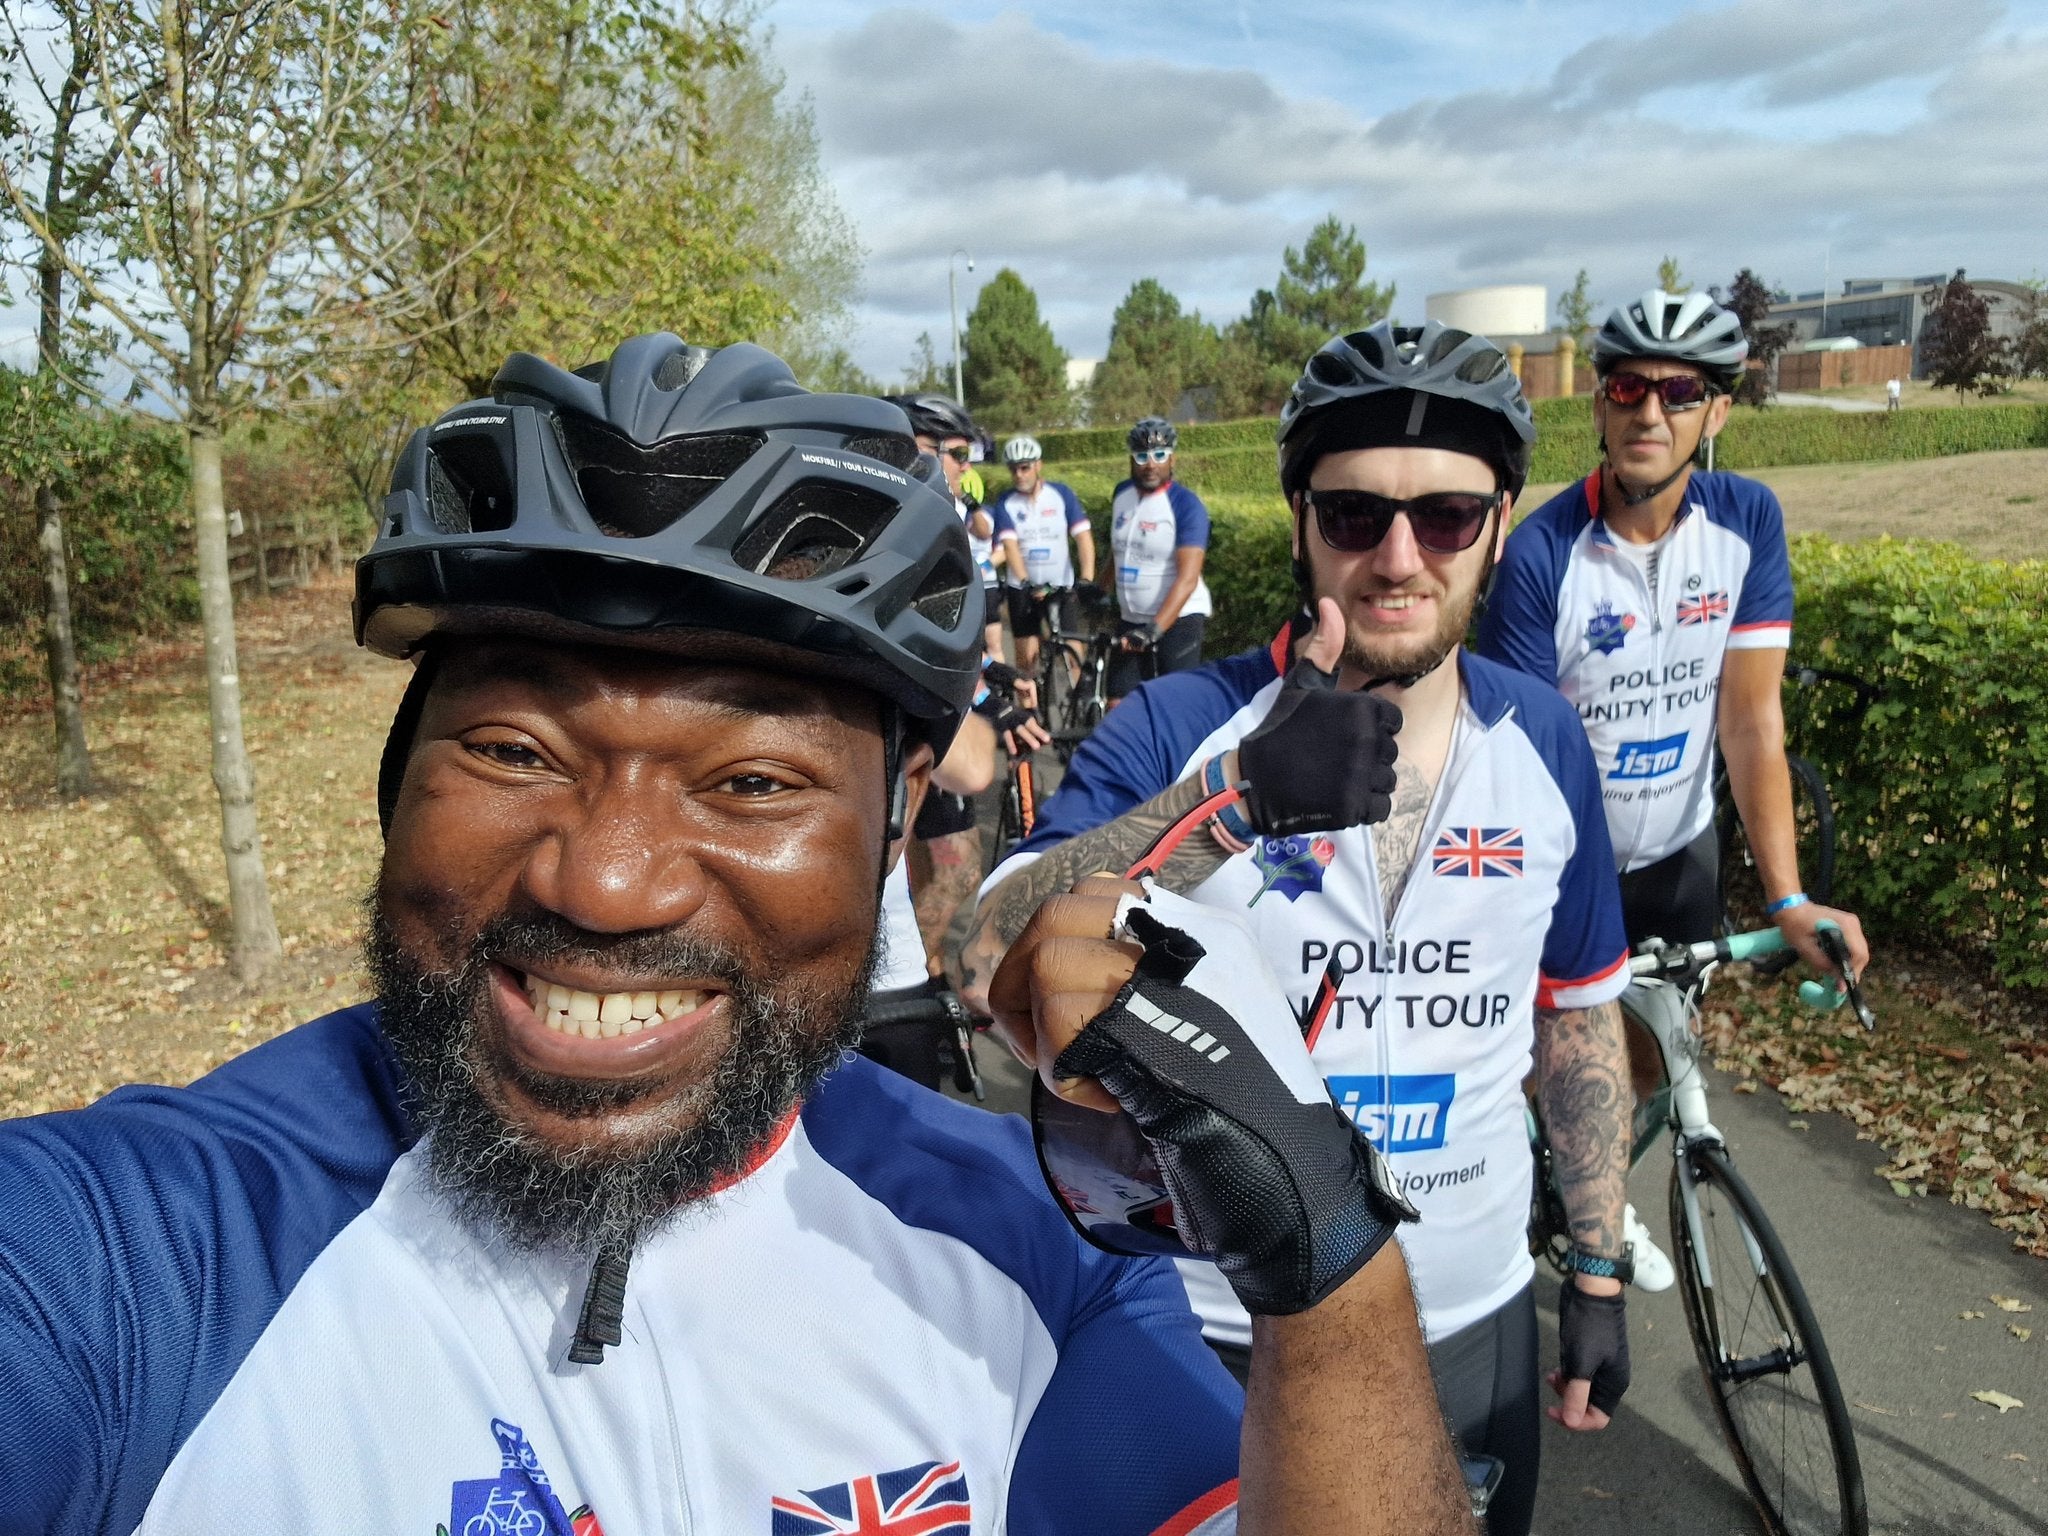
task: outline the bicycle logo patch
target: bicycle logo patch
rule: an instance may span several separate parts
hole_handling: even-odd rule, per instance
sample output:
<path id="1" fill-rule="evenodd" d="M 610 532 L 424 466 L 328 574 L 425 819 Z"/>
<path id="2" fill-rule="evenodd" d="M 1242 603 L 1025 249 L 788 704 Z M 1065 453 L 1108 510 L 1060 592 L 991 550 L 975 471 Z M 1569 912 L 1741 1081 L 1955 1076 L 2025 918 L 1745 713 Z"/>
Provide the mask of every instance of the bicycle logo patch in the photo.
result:
<path id="1" fill-rule="evenodd" d="M 972 1514 L 967 1481 L 958 1460 L 947 1462 L 929 1461 L 895 1471 L 873 1474 L 792 1496 L 772 1498 L 771 1536 L 969 1536 Z"/>
<path id="2" fill-rule="evenodd" d="M 603 1536 L 602 1527 L 588 1506 L 579 1506 L 573 1513 L 564 1509 L 537 1454 L 520 1427 L 494 1418 L 490 1428 L 499 1446 L 501 1466 L 496 1478 L 459 1481 L 452 1485 L 449 1523 L 437 1529 L 437 1536 Z"/>
<path id="3" fill-rule="evenodd" d="M 1636 620 L 1633 614 L 1614 614 L 1611 603 L 1601 600 L 1587 625 L 1585 639 L 1590 649 L 1601 654 L 1610 654 L 1622 647 Z"/>
<path id="4" fill-rule="evenodd" d="M 1336 846 L 1328 836 L 1260 838 L 1253 850 L 1253 860 L 1263 880 L 1246 905 L 1254 907 L 1268 891 L 1276 891 L 1292 902 L 1303 894 L 1321 892 L 1325 872 L 1336 856 Z"/>
<path id="5" fill-rule="evenodd" d="M 1409 1153 L 1436 1150 L 1445 1145 L 1450 1109 L 1455 1097 L 1455 1074 L 1396 1075 L 1389 1080 L 1378 1075 L 1332 1076 L 1326 1080 L 1338 1107 L 1382 1153 Z"/>
<path id="6" fill-rule="evenodd" d="M 1681 732 L 1671 736 L 1650 741 L 1623 743 L 1619 746 L 1615 767 L 1606 776 L 1612 780 L 1651 779 L 1666 776 L 1677 771 L 1683 760 L 1688 733 Z"/>

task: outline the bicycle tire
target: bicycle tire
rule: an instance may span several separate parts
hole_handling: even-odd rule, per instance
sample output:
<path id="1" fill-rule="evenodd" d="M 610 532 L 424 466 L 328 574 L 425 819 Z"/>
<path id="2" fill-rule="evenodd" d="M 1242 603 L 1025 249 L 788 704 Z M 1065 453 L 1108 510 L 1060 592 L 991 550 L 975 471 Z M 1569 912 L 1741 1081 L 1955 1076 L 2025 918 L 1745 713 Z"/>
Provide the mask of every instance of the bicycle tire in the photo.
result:
<path id="1" fill-rule="evenodd" d="M 1073 753 L 1080 743 L 1086 739 L 1102 721 L 1105 711 L 1103 702 L 1092 691 L 1073 695 L 1067 700 L 1060 725 L 1054 728 L 1052 734 L 1054 748 L 1063 766 L 1070 762 Z"/>
<path id="2" fill-rule="evenodd" d="M 1000 800 L 992 864 L 1000 862 L 1022 839 L 1025 834 L 1023 829 L 1019 789 L 1013 768 L 1006 777 Z"/>
<path id="3" fill-rule="evenodd" d="M 1680 1171 L 1674 1165 L 1669 1200 L 1675 1264 L 1687 1323 L 1715 1413 L 1752 1501 L 1771 1536 L 1867 1536 L 1869 1527 L 1860 1464 L 1848 1411 L 1817 1320 L 1785 1249 L 1758 1201 L 1721 1146 L 1710 1144 L 1688 1150 L 1703 1237 L 1687 1222 Z M 1707 1245 L 1703 1275 L 1700 1243 Z M 1751 1253 L 1762 1258 L 1761 1276 Z"/>

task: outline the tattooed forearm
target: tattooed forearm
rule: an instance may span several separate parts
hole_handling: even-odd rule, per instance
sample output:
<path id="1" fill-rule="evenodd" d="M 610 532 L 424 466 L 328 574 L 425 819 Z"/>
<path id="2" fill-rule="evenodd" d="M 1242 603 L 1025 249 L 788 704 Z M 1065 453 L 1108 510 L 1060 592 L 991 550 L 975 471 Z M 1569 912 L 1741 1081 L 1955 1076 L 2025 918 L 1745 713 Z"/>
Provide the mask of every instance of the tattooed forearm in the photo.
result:
<path id="1" fill-rule="evenodd" d="M 1201 801 L 1205 794 L 1198 772 L 1115 820 L 1053 848 L 994 888 L 979 907 L 961 955 L 962 995 L 970 1007 L 985 1012 L 987 989 L 1001 958 L 1043 901 L 1093 873 L 1122 873 L 1149 848 L 1158 835 Z M 1203 883 L 1229 856 L 1206 831 L 1199 829 L 1184 839 L 1160 873 L 1160 883 L 1180 893 Z"/>
<path id="2" fill-rule="evenodd" d="M 1536 1023 L 1538 1095 L 1557 1179 L 1576 1245 L 1593 1254 L 1617 1258 L 1622 1252 L 1626 1183 L 1633 1102 L 1622 1017 L 1617 1003 L 1608 1002 L 1587 1010 L 1538 1010 Z"/>

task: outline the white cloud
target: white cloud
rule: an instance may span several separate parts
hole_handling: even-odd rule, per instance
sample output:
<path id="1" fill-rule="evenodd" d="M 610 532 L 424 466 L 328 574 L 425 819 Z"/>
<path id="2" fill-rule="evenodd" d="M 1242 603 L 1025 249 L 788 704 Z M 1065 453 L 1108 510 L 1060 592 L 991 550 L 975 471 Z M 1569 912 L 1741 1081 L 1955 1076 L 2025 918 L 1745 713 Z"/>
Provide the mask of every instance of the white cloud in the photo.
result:
<path id="1" fill-rule="evenodd" d="M 1214 317 L 1240 313 L 1253 288 L 1271 284 L 1283 249 L 1328 210 L 1356 224 L 1372 249 L 1373 275 L 1400 283 L 1399 313 L 1417 319 L 1427 292 L 1493 281 L 1544 282 L 1555 291 L 1589 267 L 1596 293 L 1610 301 L 1635 293 L 1674 254 L 1695 282 L 1723 282 L 1752 265 L 1771 280 L 1811 288 L 1820 282 L 1824 249 L 1835 276 L 1913 274 L 1965 265 L 1982 276 L 2030 274 L 2043 261 L 2040 210 L 2048 206 L 2048 36 L 2026 32 L 1989 0 L 1950 0 L 1932 25 L 1917 0 L 1668 4 L 1639 29 L 1571 44 L 1555 37 L 1534 67 L 1503 66 L 1494 37 L 1472 46 L 1486 71 L 1460 71 L 1422 20 L 1386 52 L 1413 61 L 1399 70 L 1331 52 L 1325 70 L 1274 72 L 1264 41 L 1282 29 L 1269 12 L 1245 39 L 1239 7 L 1211 7 L 1198 47 L 1152 32 L 1160 57 L 1133 61 L 1011 13 L 960 24 L 922 11 L 888 10 L 834 32 L 785 33 L 781 50 L 795 80 L 814 93 L 828 163 L 871 251 L 860 355 L 870 368 L 893 372 L 928 328 L 944 345 L 946 254 L 956 245 L 977 255 L 976 285 L 1002 265 L 1015 266 L 1037 291 L 1063 343 L 1076 353 L 1100 353 L 1111 312 L 1133 280 L 1153 275 Z M 1552 19 L 1494 7 L 1503 28 Z M 914 90 L 891 88 L 911 59 L 922 83 Z M 1414 81 L 1473 83 L 1416 96 Z M 936 90 L 932 78 L 958 78 L 961 87 Z M 1584 8 L 1567 9 L 1587 39 Z"/>

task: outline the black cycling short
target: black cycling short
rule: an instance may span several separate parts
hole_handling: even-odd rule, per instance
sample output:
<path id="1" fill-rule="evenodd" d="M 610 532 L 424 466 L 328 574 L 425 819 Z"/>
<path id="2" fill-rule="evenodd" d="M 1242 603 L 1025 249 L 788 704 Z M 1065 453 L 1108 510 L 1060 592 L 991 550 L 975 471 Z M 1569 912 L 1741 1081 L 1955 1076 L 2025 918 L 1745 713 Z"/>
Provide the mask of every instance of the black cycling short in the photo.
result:
<path id="1" fill-rule="evenodd" d="M 878 1064 L 928 1088 L 939 1090 L 951 1072 L 955 1047 L 952 1024 L 936 1017 L 929 1020 L 866 1025 L 857 1052 Z M 892 991 L 878 991 L 872 995 L 877 1004 L 929 998 L 933 984 L 928 984 Z"/>
<path id="2" fill-rule="evenodd" d="M 971 830 L 976 824 L 974 806 L 967 797 L 934 788 L 927 793 L 913 826 L 912 835 L 918 839 L 929 839 Z"/>
<path id="3" fill-rule="evenodd" d="M 1499 1310 L 1427 1347 L 1440 1406 L 1460 1450 L 1469 1455 L 1491 1456 L 1504 1463 L 1504 1476 L 1490 1503 L 1486 1521 L 1487 1536 L 1526 1536 L 1532 1524 L 1539 1468 L 1541 1411 L 1538 1389 L 1538 1333 L 1533 1282 Z M 1243 1385 L 1248 1382 L 1250 1349 L 1211 1340 L 1210 1347 Z"/>
<path id="4" fill-rule="evenodd" d="M 1072 634 L 1079 630 L 1079 607 L 1077 595 L 1072 588 L 1052 589 L 1043 600 L 1028 588 L 1012 586 L 1005 589 L 1010 627 L 1016 637 L 1048 635 L 1045 623 L 1048 607 L 1056 612 L 1058 627 L 1063 633 Z"/>
<path id="5" fill-rule="evenodd" d="M 999 584 L 985 582 L 983 586 L 985 607 L 983 625 L 1001 624 L 1004 614 L 1004 590 Z"/>
<path id="6" fill-rule="evenodd" d="M 1105 692 L 1112 699 L 1123 698 L 1143 682 L 1160 675 L 1194 668 L 1200 664 L 1202 644 L 1206 625 L 1206 615 L 1184 615 L 1154 643 L 1148 652 L 1138 653 L 1116 649 L 1110 653 Z M 1129 621 L 1119 621 L 1118 637 L 1137 631 L 1142 625 Z"/>
<path id="7" fill-rule="evenodd" d="M 1719 872 L 1719 846 L 1717 829 L 1711 827 L 1690 844 L 1659 861 L 1620 876 L 1620 891 L 1626 937 L 1631 948 L 1652 936 L 1673 943 L 1697 943 L 1716 937 L 1722 918 Z"/>

